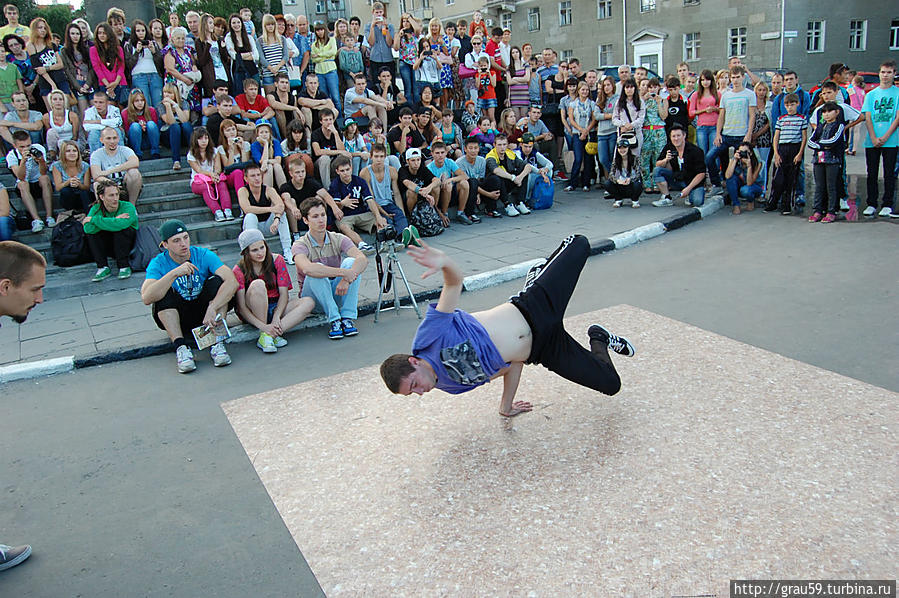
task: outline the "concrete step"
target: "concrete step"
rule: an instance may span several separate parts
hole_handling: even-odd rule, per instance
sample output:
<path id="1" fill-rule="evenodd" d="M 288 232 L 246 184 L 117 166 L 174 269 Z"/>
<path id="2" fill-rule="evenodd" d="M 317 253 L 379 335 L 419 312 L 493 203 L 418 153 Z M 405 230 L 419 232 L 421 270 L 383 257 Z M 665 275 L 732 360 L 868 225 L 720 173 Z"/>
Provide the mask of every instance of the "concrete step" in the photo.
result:
<path id="1" fill-rule="evenodd" d="M 148 180 L 144 179 L 144 184 L 141 193 L 141 198 L 145 197 L 150 198 L 161 197 L 165 197 L 169 195 L 190 192 L 190 182 L 188 177 L 184 177 L 183 179 L 158 181 L 154 179 Z"/>

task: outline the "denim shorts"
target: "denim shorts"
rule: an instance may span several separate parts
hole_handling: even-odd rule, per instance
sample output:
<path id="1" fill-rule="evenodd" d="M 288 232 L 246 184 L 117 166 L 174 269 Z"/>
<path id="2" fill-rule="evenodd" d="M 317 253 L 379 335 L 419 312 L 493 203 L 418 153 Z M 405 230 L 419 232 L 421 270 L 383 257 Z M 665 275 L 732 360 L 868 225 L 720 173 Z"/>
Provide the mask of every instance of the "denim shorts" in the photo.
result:
<path id="1" fill-rule="evenodd" d="M 496 108 L 498 104 L 496 98 L 488 99 L 483 99 L 479 98 L 477 104 L 479 109 Z"/>

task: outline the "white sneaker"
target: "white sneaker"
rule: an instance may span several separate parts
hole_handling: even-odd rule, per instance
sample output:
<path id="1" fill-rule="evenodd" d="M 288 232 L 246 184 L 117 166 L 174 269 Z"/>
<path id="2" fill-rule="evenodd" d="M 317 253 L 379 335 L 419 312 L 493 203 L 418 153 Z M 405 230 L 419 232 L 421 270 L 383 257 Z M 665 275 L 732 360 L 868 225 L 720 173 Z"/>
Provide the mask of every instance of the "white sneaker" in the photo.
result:
<path id="1" fill-rule="evenodd" d="M 274 338 L 274 346 L 278 348 L 282 348 L 288 344 L 288 341 L 284 338 L 280 336 L 278 336 Z"/>
<path id="2" fill-rule="evenodd" d="M 692 207 L 693 204 L 692 203 L 690 199 L 689 195 L 685 198 L 684 199 L 684 203 L 685 207 Z"/>
<path id="3" fill-rule="evenodd" d="M 876 208 L 872 206 L 867 206 L 863 213 L 864 216 L 869 217 L 874 216 L 876 212 Z"/>
<path id="4" fill-rule="evenodd" d="M 358 245 L 358 249 L 367 255 L 375 254 L 375 248 L 369 244 L 361 240 Z"/>
<path id="5" fill-rule="evenodd" d="M 225 220 L 225 216 L 222 210 L 216 210 L 214 214 L 215 223 L 216 222 L 222 222 Z"/>
<path id="6" fill-rule="evenodd" d="M 226 366 L 232 363 L 231 357 L 229 355 L 226 350 L 223 342 L 219 342 L 210 347 L 210 354 L 214 367 L 221 367 Z"/>
<path id="7" fill-rule="evenodd" d="M 531 210 L 526 206 L 524 202 L 520 202 L 520 203 L 515 206 L 515 207 L 520 214 L 525 215 L 530 214 Z"/>
<path id="8" fill-rule="evenodd" d="M 46 220 L 46 225 L 48 228 L 52 228 L 56 226 L 56 221 L 52 216 L 48 216 Z"/>
<path id="9" fill-rule="evenodd" d="M 639 208 L 641 207 L 639 201 L 632 201 L 631 206 L 633 208 Z"/>
<path id="10" fill-rule="evenodd" d="M 268 334 L 264 332 L 261 332 L 257 341 L 257 347 L 261 349 L 263 353 L 276 353 L 278 349 L 275 345 L 273 337 Z"/>
<path id="11" fill-rule="evenodd" d="M 32 233 L 38 233 L 42 231 L 45 227 L 44 223 L 41 219 L 36 219 L 31 222 L 32 225 L 31 229 Z"/>
<path id="12" fill-rule="evenodd" d="M 285 260 L 285 262 L 289 265 L 294 265 L 295 263 L 292 252 L 290 248 L 285 249 L 287 250 L 283 250 L 283 256 Z"/>
<path id="13" fill-rule="evenodd" d="M 668 207 L 673 205 L 673 202 L 670 196 L 665 196 L 658 200 L 651 202 L 653 206 L 658 207 Z"/>
<path id="14" fill-rule="evenodd" d="M 712 196 L 721 195 L 723 195 L 724 191 L 722 187 L 719 185 L 712 185 L 711 189 L 709 194 Z"/>
<path id="15" fill-rule="evenodd" d="M 846 212 L 844 211 L 849 211 L 849 207 L 848 200 L 845 198 L 841 199 L 840 200 L 840 210 Z"/>
<path id="16" fill-rule="evenodd" d="M 615 200 L 612 206 L 614 208 L 620 208 L 622 205 L 622 200 Z"/>
<path id="17" fill-rule="evenodd" d="M 225 220 L 234 220 L 234 217 L 231 209 L 226 209 L 225 208 L 224 213 Z"/>
<path id="18" fill-rule="evenodd" d="M 197 369 L 192 351 L 187 345 L 182 345 L 177 348 L 176 353 L 177 366 L 179 373 L 188 373 Z"/>
<path id="19" fill-rule="evenodd" d="M 890 217 L 892 214 L 892 208 L 888 207 L 884 207 L 880 210 L 879 215 L 881 217 Z"/>
<path id="20" fill-rule="evenodd" d="M 517 209 L 511 204 L 510 204 L 506 206 L 504 211 L 507 216 L 512 217 L 519 216 L 519 213 Z"/>

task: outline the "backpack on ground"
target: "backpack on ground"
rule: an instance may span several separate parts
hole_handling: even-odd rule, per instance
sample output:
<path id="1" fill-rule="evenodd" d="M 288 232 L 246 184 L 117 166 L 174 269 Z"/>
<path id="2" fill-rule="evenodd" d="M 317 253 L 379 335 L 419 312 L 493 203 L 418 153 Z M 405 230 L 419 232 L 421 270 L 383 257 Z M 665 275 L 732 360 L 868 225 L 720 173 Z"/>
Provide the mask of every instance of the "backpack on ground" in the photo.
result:
<path id="1" fill-rule="evenodd" d="M 409 219 L 410 223 L 417 227 L 419 232 L 422 237 L 430 237 L 438 235 L 445 231 L 442 220 L 434 207 L 427 200 L 419 200 L 413 208 Z"/>
<path id="2" fill-rule="evenodd" d="M 160 245 L 162 240 L 156 227 L 148 224 L 140 224 L 136 234 L 135 243 L 129 257 L 129 264 L 133 271 L 145 271 L 148 265 L 153 258 L 161 252 Z"/>
<path id="3" fill-rule="evenodd" d="M 542 177 L 538 177 L 533 190 L 533 200 L 535 209 L 548 209 L 552 207 L 554 195 L 554 182 L 551 178 L 548 184 L 545 182 Z"/>
<path id="4" fill-rule="evenodd" d="M 54 263 L 62 268 L 90 262 L 91 258 L 82 223 L 73 218 L 69 218 L 59 221 L 51 234 L 51 250 Z"/>

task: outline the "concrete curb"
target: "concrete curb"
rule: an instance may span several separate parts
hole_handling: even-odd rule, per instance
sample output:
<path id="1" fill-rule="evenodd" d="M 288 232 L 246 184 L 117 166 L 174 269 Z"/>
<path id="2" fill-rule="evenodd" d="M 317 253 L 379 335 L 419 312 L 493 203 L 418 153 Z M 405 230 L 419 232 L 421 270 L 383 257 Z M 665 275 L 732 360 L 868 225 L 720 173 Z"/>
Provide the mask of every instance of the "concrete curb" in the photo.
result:
<path id="1" fill-rule="evenodd" d="M 171 344 L 166 340 L 155 344 L 126 348 L 77 359 L 73 356 L 57 358 L 0 367 L 0 383 L 59 373 L 82 368 L 158 355 L 172 352 Z M 663 220 L 634 228 L 591 243 L 590 255 L 597 255 L 624 248 L 656 237 L 712 215 L 725 205 L 721 196 L 708 199 L 703 206 L 675 214 Z M 523 277 L 531 266 L 543 260 L 537 258 L 463 278 L 463 292 L 470 292 L 491 287 Z M 258 332 L 250 325 L 243 324 L 232 327 L 232 337 L 229 342 L 234 343 L 253 341 L 258 337 Z M 415 293 L 415 299 L 420 303 L 425 303 L 438 297 L 440 293 L 440 288 Z M 300 325 L 299 329 L 322 327 L 328 324 L 321 317 L 309 318 Z M 358 306 L 359 317 L 375 313 L 376 302 L 372 301 Z"/>

